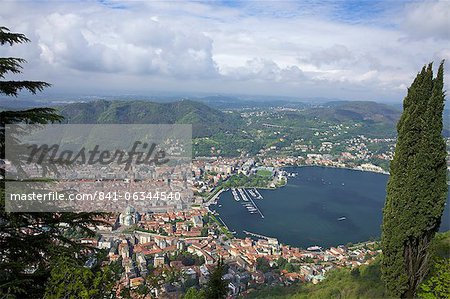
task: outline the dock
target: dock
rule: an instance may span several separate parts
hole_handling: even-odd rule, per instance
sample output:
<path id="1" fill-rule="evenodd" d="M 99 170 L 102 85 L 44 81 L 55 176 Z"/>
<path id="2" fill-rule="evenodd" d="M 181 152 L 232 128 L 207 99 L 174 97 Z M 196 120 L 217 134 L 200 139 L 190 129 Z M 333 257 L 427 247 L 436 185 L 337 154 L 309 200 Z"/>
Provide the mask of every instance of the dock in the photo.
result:
<path id="1" fill-rule="evenodd" d="M 244 230 L 243 229 L 243 234 L 244 232 L 247 236 L 248 235 L 262 239 L 265 239 L 269 241 L 277 241 L 277 239 L 272 237 L 265 236 L 260 234 L 254 233 Z"/>
<path id="2" fill-rule="evenodd" d="M 260 215 L 262 219 L 263 217 L 264 219 L 264 216 L 261 211 L 253 200 L 251 195 L 247 194 L 249 199 Z M 244 192 L 248 192 L 244 189 L 243 188 Z"/>
<path id="3" fill-rule="evenodd" d="M 207 201 L 207 205 L 209 206 L 211 204 L 216 204 L 218 199 L 220 195 L 224 190 L 223 188 L 218 191 Z"/>
<path id="4" fill-rule="evenodd" d="M 244 201 L 248 201 L 248 199 L 245 193 L 245 189 L 240 189 L 239 187 L 238 191 L 241 196 L 243 200 Z"/>
<path id="5" fill-rule="evenodd" d="M 220 221 L 227 230 L 229 230 L 229 228 L 228 227 L 220 216 L 215 217 Z"/>

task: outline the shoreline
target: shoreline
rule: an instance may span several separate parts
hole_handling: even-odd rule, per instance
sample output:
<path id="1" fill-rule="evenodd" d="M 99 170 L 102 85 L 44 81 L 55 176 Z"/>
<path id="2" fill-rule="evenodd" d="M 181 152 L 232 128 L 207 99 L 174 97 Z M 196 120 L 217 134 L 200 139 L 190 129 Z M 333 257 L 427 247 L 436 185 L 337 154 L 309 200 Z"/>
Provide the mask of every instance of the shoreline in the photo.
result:
<path id="1" fill-rule="evenodd" d="M 325 165 L 319 165 L 315 164 L 311 165 L 307 165 L 301 164 L 303 165 L 287 165 L 280 168 L 299 167 L 320 167 L 324 168 L 343 169 L 357 171 L 373 173 L 385 175 L 390 175 L 389 172 L 385 171 L 382 172 L 378 171 L 369 170 L 356 168 L 348 167 L 331 166 Z"/>
<path id="2" fill-rule="evenodd" d="M 297 167 L 299 168 L 312 167 L 330 168 L 339 169 L 344 169 L 352 171 L 359 171 L 372 173 L 377 174 L 385 175 L 389 175 L 389 173 L 384 173 L 376 171 L 367 170 L 348 167 L 342 167 L 319 165 L 288 165 L 278 168 L 285 171 L 288 171 L 285 169 Z M 219 195 L 226 189 L 222 189 L 214 195 L 214 202 L 211 200 L 208 201 L 207 210 L 212 213 L 216 213 L 216 217 L 220 217 L 221 223 L 230 233 L 231 231 L 229 227 L 221 217 L 220 213 L 216 210 L 211 210 L 210 204 L 219 205 Z M 280 188 L 285 187 L 288 183 L 290 177 L 286 176 L 285 182 L 282 186 L 270 187 L 238 187 L 241 188 L 253 188 L 265 190 L 276 190 Z M 361 240 L 355 244 L 364 244 L 368 242 L 374 242 L 369 240 Z M 296 247 L 300 249 L 304 249 L 308 247 L 307 245 L 305 248 L 287 244 L 279 241 L 281 245 L 282 244 L 291 246 Z M 232 238 L 238 238 L 234 233 Z M 344 245 L 346 244 L 338 244 L 334 246 Z M 318 244 L 313 244 L 309 246 L 314 246 Z M 273 237 L 278 240 L 277 236 Z M 320 244 L 317 246 L 321 246 Z"/>

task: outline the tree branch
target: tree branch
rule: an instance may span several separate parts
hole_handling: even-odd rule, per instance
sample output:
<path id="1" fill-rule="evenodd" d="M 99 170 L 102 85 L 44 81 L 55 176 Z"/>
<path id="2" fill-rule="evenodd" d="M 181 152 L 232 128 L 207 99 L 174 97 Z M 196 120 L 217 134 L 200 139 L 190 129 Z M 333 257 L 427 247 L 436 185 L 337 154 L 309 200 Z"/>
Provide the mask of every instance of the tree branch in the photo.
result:
<path id="1" fill-rule="evenodd" d="M 0 94 L 4 94 L 8 96 L 12 96 L 17 97 L 19 92 L 20 91 L 24 89 L 27 90 L 33 94 L 35 94 L 39 91 L 43 91 L 44 88 L 49 87 L 52 85 L 50 84 L 45 82 L 39 81 L 0 81 Z"/>
<path id="2" fill-rule="evenodd" d="M 5 27 L 0 26 L 0 45 L 4 45 L 8 43 L 11 47 L 13 44 L 29 42 L 30 40 L 23 34 L 15 33 L 11 33 L 9 29 Z"/>
<path id="3" fill-rule="evenodd" d="M 26 60 L 21 58 L 15 58 L 11 57 L 3 58 L 0 57 L 0 78 L 5 78 L 5 74 L 9 72 L 10 73 L 20 73 L 22 68 L 21 63 L 26 63 Z"/>

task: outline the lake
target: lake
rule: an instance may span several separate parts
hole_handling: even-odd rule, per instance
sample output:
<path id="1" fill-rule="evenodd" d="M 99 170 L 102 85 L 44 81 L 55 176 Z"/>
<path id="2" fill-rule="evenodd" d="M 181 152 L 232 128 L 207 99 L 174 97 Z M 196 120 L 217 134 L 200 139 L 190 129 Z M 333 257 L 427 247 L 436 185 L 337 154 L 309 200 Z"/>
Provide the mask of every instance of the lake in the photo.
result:
<path id="1" fill-rule="evenodd" d="M 314 245 L 326 247 L 334 246 L 351 242 L 355 243 L 375 238 L 379 239 L 382 219 L 382 210 L 385 199 L 388 176 L 382 174 L 345 169 L 311 166 L 313 167 L 290 167 L 284 169 L 291 173 L 298 173 L 297 177 L 289 177 L 287 186 L 274 190 L 268 190 L 258 189 L 263 198 L 254 201 L 264 216 L 263 219 L 259 213 L 251 214 L 243 205 L 243 200 L 235 201 L 230 190 L 221 194 L 217 205 L 211 206 L 211 210 L 216 210 L 229 229 L 237 232 L 236 237 L 245 237 L 243 230 L 271 237 L 275 237 L 282 243 L 304 248 Z M 440 230 L 450 230 L 449 208 L 450 200 L 449 196 Z M 346 220 L 338 220 L 342 216 Z"/>

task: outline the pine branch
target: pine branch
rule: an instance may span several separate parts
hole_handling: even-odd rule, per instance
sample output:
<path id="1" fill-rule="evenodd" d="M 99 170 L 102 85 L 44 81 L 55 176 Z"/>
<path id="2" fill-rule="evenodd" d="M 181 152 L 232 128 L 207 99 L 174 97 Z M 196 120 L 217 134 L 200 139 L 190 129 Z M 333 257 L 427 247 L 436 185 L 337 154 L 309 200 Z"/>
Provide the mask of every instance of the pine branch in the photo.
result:
<path id="1" fill-rule="evenodd" d="M 6 124 L 22 123 L 33 124 L 44 124 L 49 123 L 60 122 L 65 118 L 58 114 L 56 109 L 52 108 L 34 108 L 29 110 L 17 111 L 4 111 L 0 112 L 0 128 Z"/>
<path id="2" fill-rule="evenodd" d="M 4 94 L 8 96 L 12 96 L 17 97 L 19 92 L 20 91 L 24 89 L 27 90 L 33 94 L 35 94 L 39 91 L 43 91 L 44 88 L 49 87 L 52 85 L 50 84 L 45 82 L 39 81 L 0 81 L 0 94 Z"/>
<path id="3" fill-rule="evenodd" d="M 22 63 L 26 63 L 26 60 L 21 58 L 12 58 L 14 57 L 2 58 L 0 56 L 0 78 L 5 78 L 5 74 L 9 72 L 10 73 L 21 73 L 22 66 L 21 65 Z"/>
<path id="4" fill-rule="evenodd" d="M 29 42 L 30 40 L 23 34 L 15 33 L 11 33 L 9 29 L 5 27 L 0 27 L 0 45 L 4 45 L 8 43 L 11 47 L 14 44 Z"/>

